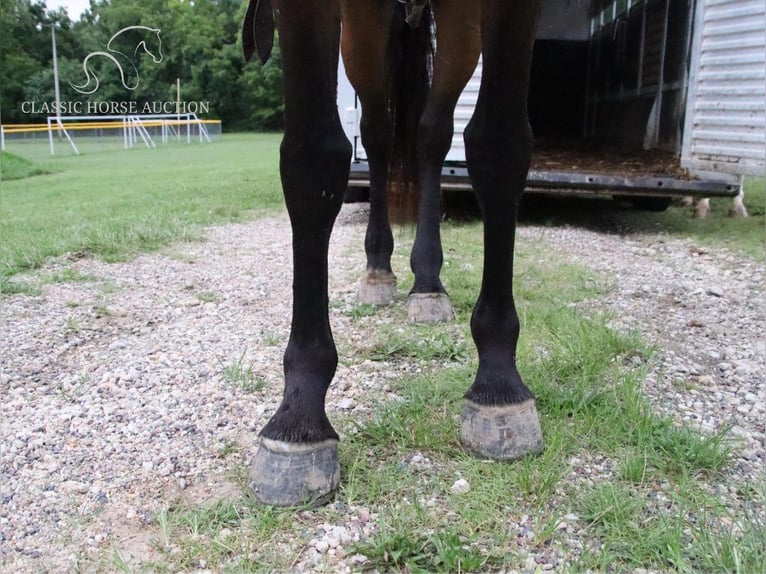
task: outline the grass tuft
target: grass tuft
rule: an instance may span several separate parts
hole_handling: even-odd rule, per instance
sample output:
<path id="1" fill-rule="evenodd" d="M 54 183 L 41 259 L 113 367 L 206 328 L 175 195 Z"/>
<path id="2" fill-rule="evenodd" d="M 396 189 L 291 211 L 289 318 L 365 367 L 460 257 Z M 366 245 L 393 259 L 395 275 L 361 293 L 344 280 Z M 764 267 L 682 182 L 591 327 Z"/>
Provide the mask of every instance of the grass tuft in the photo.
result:
<path id="1" fill-rule="evenodd" d="M 40 288 L 32 285 L 26 281 L 16 280 L 11 280 L 5 277 L 0 276 L 0 296 L 18 295 L 39 296 L 42 292 Z"/>
<path id="2" fill-rule="evenodd" d="M 428 535 L 415 531 L 408 530 L 408 526 L 404 520 L 395 525 L 385 525 L 368 541 L 355 545 L 353 550 L 367 557 L 368 561 L 364 563 L 364 570 L 423 572 L 474 572 L 481 571 L 489 561 L 473 544 L 473 540 L 464 537 L 454 530 L 439 531 Z"/>
<path id="3" fill-rule="evenodd" d="M 258 392 L 264 388 L 266 383 L 265 378 L 255 372 L 255 364 L 253 360 L 245 361 L 246 350 L 242 353 L 238 358 L 232 360 L 229 364 L 224 366 L 222 370 L 222 375 L 225 381 L 248 393 Z"/>

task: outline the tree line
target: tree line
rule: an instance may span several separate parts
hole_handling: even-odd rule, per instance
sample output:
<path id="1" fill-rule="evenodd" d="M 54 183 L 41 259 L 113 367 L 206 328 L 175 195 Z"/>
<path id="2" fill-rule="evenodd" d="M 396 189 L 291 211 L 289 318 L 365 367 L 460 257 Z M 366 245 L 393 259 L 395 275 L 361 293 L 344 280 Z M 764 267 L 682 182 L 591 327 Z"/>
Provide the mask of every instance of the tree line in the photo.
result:
<path id="1" fill-rule="evenodd" d="M 55 101 L 51 27 L 55 26 L 61 103 L 72 109 L 103 109 L 116 103 L 140 110 L 168 106 L 168 102 L 176 102 L 176 80 L 180 81 L 181 100 L 203 111 L 199 116 L 221 119 L 224 130 L 281 130 L 283 106 L 279 49 L 276 45 L 270 61 L 264 67 L 258 62 L 245 63 L 242 54 L 240 28 L 247 4 L 241 0 L 91 0 L 90 8 L 74 21 L 64 9 L 49 10 L 41 0 L 3 0 L 0 4 L 0 118 L 4 124 L 44 121 Z M 87 56 L 87 72 L 82 66 Z"/>

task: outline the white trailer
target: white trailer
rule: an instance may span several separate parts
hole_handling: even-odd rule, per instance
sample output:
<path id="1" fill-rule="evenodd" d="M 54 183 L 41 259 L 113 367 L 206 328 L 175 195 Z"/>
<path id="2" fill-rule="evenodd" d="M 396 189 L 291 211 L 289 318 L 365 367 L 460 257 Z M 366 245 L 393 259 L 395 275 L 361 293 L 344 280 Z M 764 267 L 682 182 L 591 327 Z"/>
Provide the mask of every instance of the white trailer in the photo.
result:
<path id="1" fill-rule="evenodd" d="M 534 55 L 530 88 L 530 115 L 538 151 L 527 181 L 528 191 L 625 195 L 643 199 L 654 198 L 654 207 L 665 207 L 675 195 L 736 196 L 744 175 L 763 175 L 766 170 L 766 2 L 759 0 L 545 0 Z M 444 189 L 469 189 L 462 135 L 475 105 L 481 77 L 481 61 L 459 100 L 454 119 L 455 135 L 443 169 Z M 368 186 L 366 157 L 359 133 L 360 105 L 341 67 L 339 83 L 339 108 L 346 132 L 354 147 L 350 187 Z"/>

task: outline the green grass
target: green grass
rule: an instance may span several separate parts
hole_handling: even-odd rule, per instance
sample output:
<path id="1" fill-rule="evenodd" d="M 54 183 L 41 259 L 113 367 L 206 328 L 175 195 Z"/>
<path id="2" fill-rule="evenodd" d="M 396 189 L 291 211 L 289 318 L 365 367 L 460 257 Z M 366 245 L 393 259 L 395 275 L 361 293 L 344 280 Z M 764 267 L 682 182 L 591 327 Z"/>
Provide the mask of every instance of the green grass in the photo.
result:
<path id="1" fill-rule="evenodd" d="M 281 565 L 283 569 L 288 567 L 294 556 L 283 556 L 275 549 L 268 547 L 277 531 L 290 527 L 292 511 L 258 506 L 246 498 L 235 502 L 221 501 L 196 507 L 182 506 L 165 509 L 157 516 L 155 523 L 158 533 L 154 546 L 162 554 L 162 560 L 146 565 L 152 572 L 169 572 L 188 571 L 218 566 L 222 572 L 244 572 L 263 571 Z"/>
<path id="2" fill-rule="evenodd" d="M 429 535 L 422 534 L 413 538 L 410 533 L 403 530 L 401 524 L 382 525 L 380 533 L 371 541 L 356 546 L 355 550 L 369 558 L 365 569 L 404 570 L 411 572 L 477 572 L 489 565 L 490 559 L 486 557 L 476 548 L 470 546 L 470 541 L 453 530 L 435 532 Z"/>
<path id="3" fill-rule="evenodd" d="M 701 220 L 692 218 L 690 209 L 681 207 L 671 207 L 667 212 L 656 214 L 656 221 L 662 230 L 673 235 L 689 236 L 708 247 L 724 246 L 736 252 L 742 252 L 759 261 L 766 261 L 766 198 L 765 187 L 766 181 L 762 178 L 750 178 L 745 181 L 745 203 L 749 216 L 745 219 L 728 217 L 731 199 L 711 199 L 711 212 L 707 219 Z"/>
<path id="4" fill-rule="evenodd" d="M 0 182 L 7 182 L 44 174 L 49 173 L 49 171 L 44 165 L 5 151 L 0 151 Z"/>
<path id="5" fill-rule="evenodd" d="M 580 200 L 563 197 L 536 198 L 531 196 L 526 199 L 526 205 L 522 212 L 522 221 L 552 226 L 572 225 L 614 235 L 616 241 L 625 236 L 648 234 L 650 241 L 668 235 L 680 238 L 690 238 L 698 248 L 714 250 L 719 247 L 725 247 L 736 253 L 743 253 L 757 261 L 766 261 L 766 205 L 765 180 L 761 178 L 750 178 L 745 181 L 745 205 L 749 214 L 748 218 L 733 218 L 728 215 L 731 204 L 731 198 L 710 199 L 711 211 L 707 219 L 701 220 L 694 217 L 694 209 L 689 207 L 673 206 L 661 213 L 637 210 L 628 203 L 601 199 L 591 200 Z"/>
<path id="6" fill-rule="evenodd" d="M 48 258 L 68 254 L 97 256 L 109 261 L 126 259 L 142 251 L 155 250 L 175 240 L 196 240 L 203 234 L 203 225 L 241 220 L 253 213 L 276 209 L 283 205 L 277 167 L 279 135 L 226 135 L 221 141 L 203 145 L 170 145 L 153 150 L 143 149 L 54 157 L 47 162 L 56 173 L 39 177 L 3 182 L 0 192 L 0 275 L 8 277 L 24 270 L 39 268 Z"/>
<path id="7" fill-rule="evenodd" d="M 0 295 L 20 295 L 18 294 L 34 296 L 41 294 L 42 292 L 40 288 L 26 281 L 20 280 L 11 280 L 0 275 Z"/>

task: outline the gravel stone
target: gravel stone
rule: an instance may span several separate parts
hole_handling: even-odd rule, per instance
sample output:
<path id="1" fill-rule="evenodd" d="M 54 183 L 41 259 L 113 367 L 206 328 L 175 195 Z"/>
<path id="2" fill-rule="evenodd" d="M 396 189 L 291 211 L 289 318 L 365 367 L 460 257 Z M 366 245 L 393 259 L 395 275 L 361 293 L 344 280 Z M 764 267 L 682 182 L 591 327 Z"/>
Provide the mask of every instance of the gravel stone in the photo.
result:
<path id="1" fill-rule="evenodd" d="M 471 489 L 470 485 L 468 481 L 464 479 L 459 479 L 451 486 L 450 491 L 454 494 L 460 495 L 463 494 L 467 494 Z"/>

